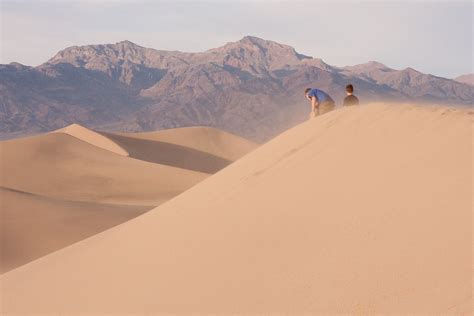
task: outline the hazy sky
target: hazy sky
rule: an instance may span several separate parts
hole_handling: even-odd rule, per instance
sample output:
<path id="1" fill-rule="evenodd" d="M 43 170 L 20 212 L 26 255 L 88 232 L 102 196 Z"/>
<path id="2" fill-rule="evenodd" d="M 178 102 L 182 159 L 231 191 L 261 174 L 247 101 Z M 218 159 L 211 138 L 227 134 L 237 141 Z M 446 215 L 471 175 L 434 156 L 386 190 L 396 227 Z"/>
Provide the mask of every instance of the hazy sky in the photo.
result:
<path id="1" fill-rule="evenodd" d="M 58 51 L 68 46 L 117 42 L 126 39 L 143 46 L 166 50 L 201 51 L 220 46 L 230 41 L 236 41 L 246 35 L 252 35 L 293 46 L 300 53 L 321 58 L 328 63 L 339 66 L 350 65 L 376 60 L 396 69 L 412 67 L 420 71 L 451 78 L 463 74 L 473 72 L 473 4 L 469 1 L 462 2 L 450 1 L 441 2 L 413 1 L 330 1 L 186 1 L 104 0 L 1 0 L 1 50 L 0 63 L 18 62 L 29 65 L 38 65 L 51 57 Z"/>

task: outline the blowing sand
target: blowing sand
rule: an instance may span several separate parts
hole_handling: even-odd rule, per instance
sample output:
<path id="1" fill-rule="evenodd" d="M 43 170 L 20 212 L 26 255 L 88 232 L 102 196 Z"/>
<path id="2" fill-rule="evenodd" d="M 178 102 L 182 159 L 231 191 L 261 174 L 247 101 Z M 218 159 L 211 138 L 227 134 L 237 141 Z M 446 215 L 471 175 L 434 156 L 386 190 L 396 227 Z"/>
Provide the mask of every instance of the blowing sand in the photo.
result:
<path id="1" fill-rule="evenodd" d="M 98 314 L 113 313 L 157 314 L 186 313 L 334 314 L 339 313 L 371 314 L 380 313 L 467 313 L 471 312 L 472 252 L 472 149 L 471 111 L 460 109 L 433 107 L 372 105 L 338 110 L 293 128 L 172 200 L 141 216 L 7 273 L 1 277 L 3 310 L 5 314 L 28 313 Z"/>
<path id="2" fill-rule="evenodd" d="M 172 198 L 226 166 L 255 147 L 253 143 L 219 130 L 204 128 L 193 128 L 197 135 L 187 134 L 187 141 L 200 143 L 200 150 L 171 142 L 139 139 L 132 134 L 125 136 L 96 132 L 75 124 L 53 133 L 10 141 L 0 142 L 1 171 L 0 176 L 0 244 L 2 252 L 0 258 L 0 274 L 30 261 L 126 221 Z M 213 155 L 213 148 L 220 146 L 227 149 Z M 174 138 L 178 140 L 186 129 L 180 129 Z M 163 131 L 172 140 L 173 130 Z M 124 144 L 130 153 L 115 140 Z M 203 129 L 208 137 L 200 135 Z"/>

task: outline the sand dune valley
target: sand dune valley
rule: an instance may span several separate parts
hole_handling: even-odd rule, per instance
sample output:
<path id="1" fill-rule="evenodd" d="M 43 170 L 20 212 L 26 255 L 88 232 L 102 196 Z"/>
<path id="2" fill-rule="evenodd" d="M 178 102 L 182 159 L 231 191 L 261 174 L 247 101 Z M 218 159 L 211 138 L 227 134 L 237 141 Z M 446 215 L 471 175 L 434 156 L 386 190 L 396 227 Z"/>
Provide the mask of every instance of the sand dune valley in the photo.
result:
<path id="1" fill-rule="evenodd" d="M 216 315 L 422 315 L 470 315 L 472 311 L 472 244 L 473 238 L 472 193 L 472 108 L 463 107 L 379 103 L 339 109 L 300 124 L 260 145 L 214 128 L 192 127 L 141 133 L 102 132 L 74 124 L 50 133 L 0 142 L 1 156 L 1 315 L 158 315 L 183 314 Z"/>

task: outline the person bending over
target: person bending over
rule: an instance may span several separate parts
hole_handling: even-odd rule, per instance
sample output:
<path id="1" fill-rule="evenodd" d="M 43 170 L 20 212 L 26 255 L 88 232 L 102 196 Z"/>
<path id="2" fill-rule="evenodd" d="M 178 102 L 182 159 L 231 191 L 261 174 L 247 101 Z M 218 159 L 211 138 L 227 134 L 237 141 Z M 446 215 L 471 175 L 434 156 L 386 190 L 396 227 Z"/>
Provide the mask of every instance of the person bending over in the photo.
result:
<path id="1" fill-rule="evenodd" d="M 305 95 L 307 99 L 311 102 L 311 109 L 310 118 L 313 118 L 319 115 L 321 115 L 333 110 L 335 107 L 335 103 L 333 99 L 325 92 L 321 90 L 313 88 L 306 88 L 305 91 Z"/>

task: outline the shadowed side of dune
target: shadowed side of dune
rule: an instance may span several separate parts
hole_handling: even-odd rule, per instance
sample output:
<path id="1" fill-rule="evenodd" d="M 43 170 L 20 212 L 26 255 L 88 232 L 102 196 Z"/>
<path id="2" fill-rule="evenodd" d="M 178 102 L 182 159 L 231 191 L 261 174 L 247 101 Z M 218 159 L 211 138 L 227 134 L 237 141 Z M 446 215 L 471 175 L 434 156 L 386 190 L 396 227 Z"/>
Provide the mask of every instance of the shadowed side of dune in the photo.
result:
<path id="1" fill-rule="evenodd" d="M 232 161 L 195 149 L 170 143 L 129 137 L 107 133 L 102 133 L 108 138 L 118 144 L 128 152 L 130 157 L 154 163 L 201 172 L 213 174 L 230 164 Z"/>
<path id="2" fill-rule="evenodd" d="M 256 148 L 257 144 L 239 136 L 213 128 L 207 127 L 199 126 L 197 127 L 188 127 L 160 130 L 151 132 L 137 133 L 114 133 L 114 134 L 140 139 L 163 142 L 182 146 L 193 149 L 226 159 L 226 160 L 235 161 Z"/>

